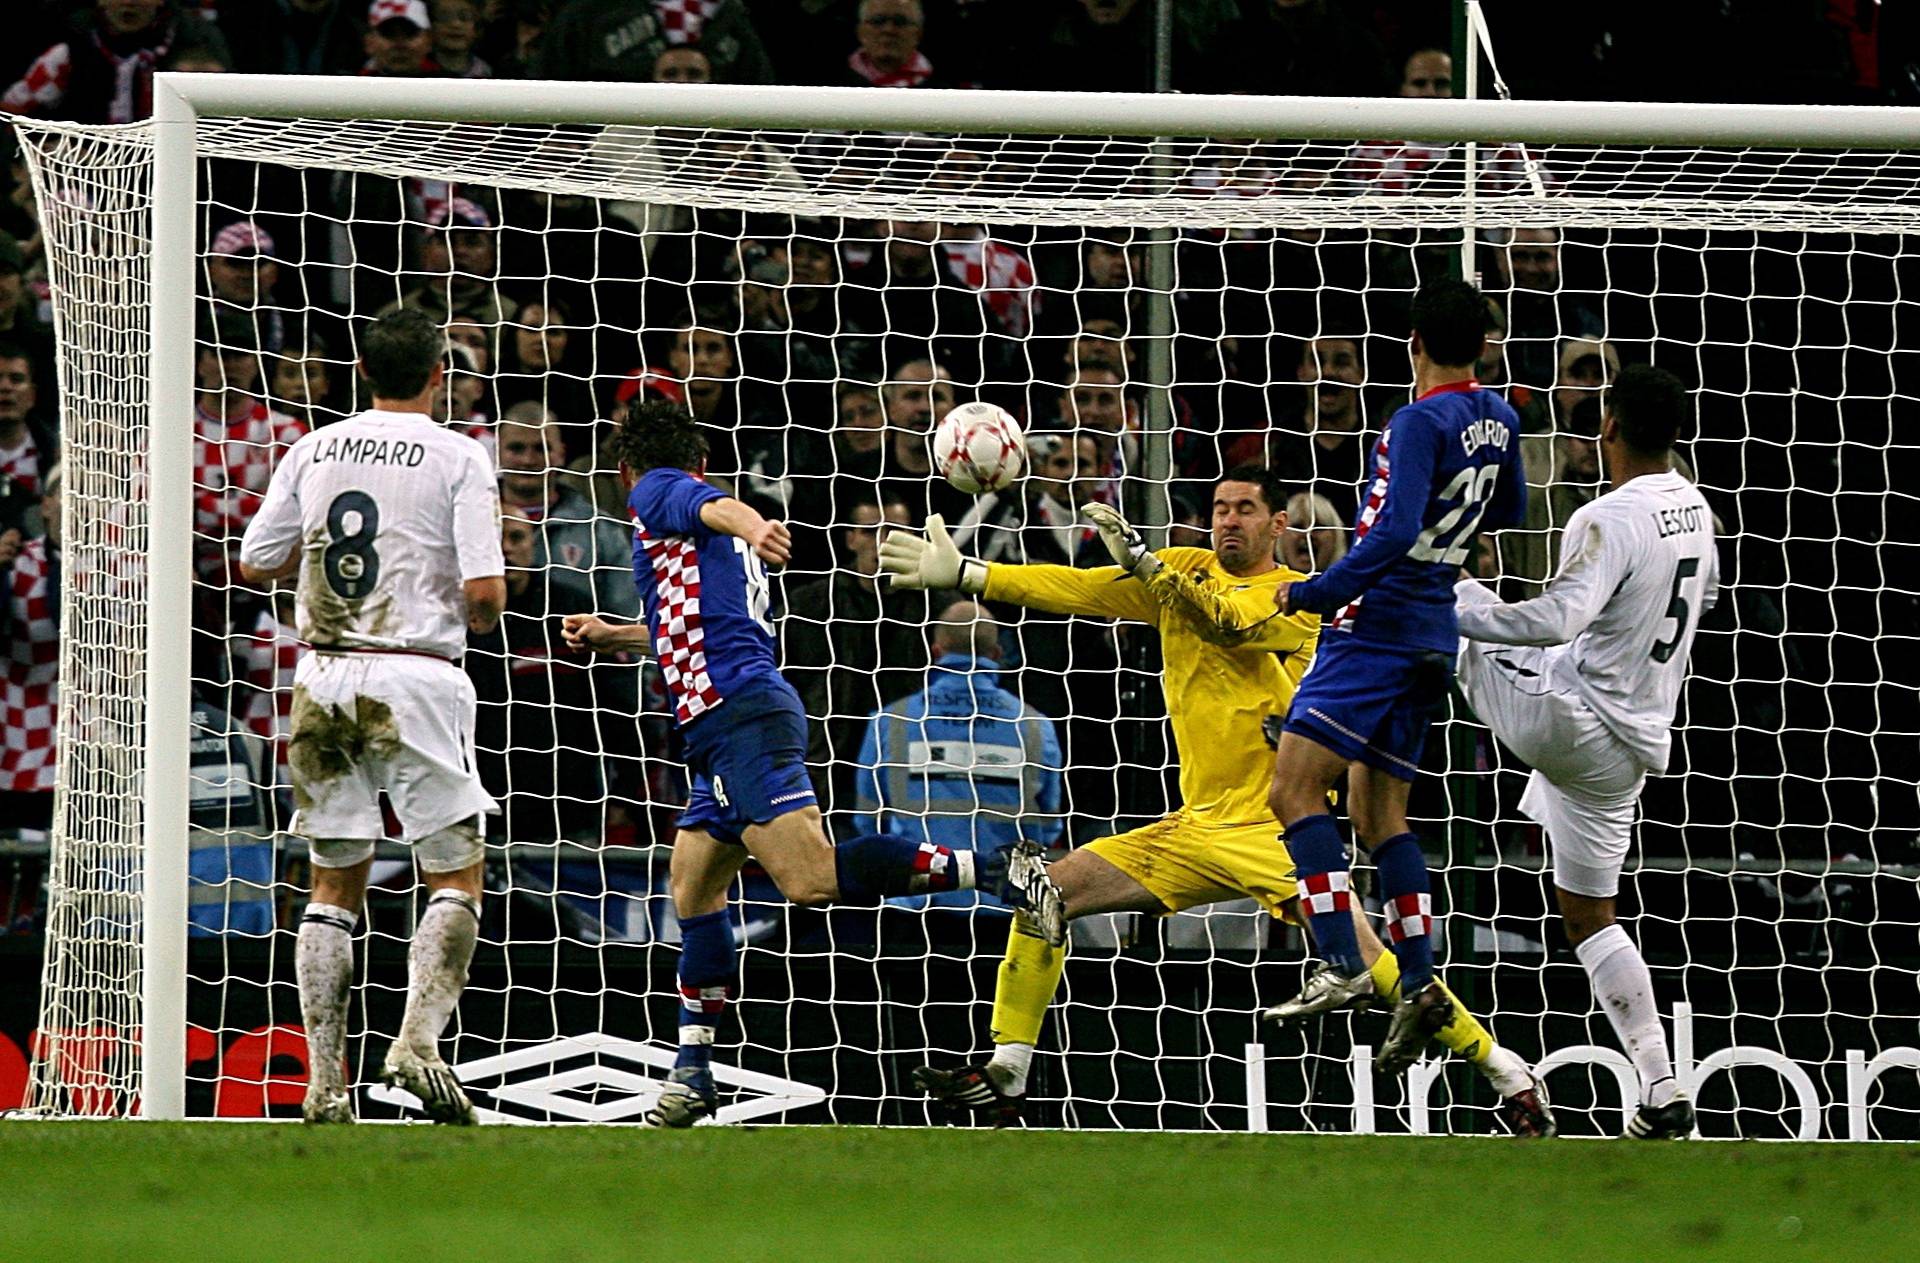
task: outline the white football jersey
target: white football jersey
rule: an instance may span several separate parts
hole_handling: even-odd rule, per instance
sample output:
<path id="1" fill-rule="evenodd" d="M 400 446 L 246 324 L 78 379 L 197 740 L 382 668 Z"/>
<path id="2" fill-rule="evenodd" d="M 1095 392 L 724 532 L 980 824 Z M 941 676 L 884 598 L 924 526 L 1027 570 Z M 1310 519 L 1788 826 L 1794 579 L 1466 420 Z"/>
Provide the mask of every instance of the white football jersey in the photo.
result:
<path id="1" fill-rule="evenodd" d="M 1610 731 L 1653 772 L 1664 771 L 1669 761 L 1672 723 L 1699 619 L 1717 600 L 1718 576 L 1712 513 L 1695 486 L 1678 473 L 1639 476 L 1576 510 L 1564 530 L 1561 571 L 1540 596 L 1514 604 L 1500 603 L 1484 590 L 1463 594 L 1457 610 L 1462 635 L 1481 642 L 1565 646 L 1549 658 L 1552 685 L 1578 692 Z M 1470 579 L 1459 586 L 1481 587 Z"/>
<path id="2" fill-rule="evenodd" d="M 416 650 L 459 660 L 466 646 L 465 580 L 504 575 L 497 485 L 491 463 L 481 445 L 419 413 L 370 410 L 306 434 L 291 447 L 274 473 L 262 506 L 245 530 L 240 559 L 254 569 L 275 570 L 297 546 L 302 555 L 296 602 L 298 634 L 307 644 Z"/>

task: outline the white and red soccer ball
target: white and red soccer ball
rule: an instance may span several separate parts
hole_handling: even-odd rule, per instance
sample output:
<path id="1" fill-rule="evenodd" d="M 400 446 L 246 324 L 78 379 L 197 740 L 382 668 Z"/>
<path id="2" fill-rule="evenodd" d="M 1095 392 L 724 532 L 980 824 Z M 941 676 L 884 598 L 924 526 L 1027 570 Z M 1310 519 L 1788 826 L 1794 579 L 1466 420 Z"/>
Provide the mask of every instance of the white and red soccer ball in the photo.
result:
<path id="1" fill-rule="evenodd" d="M 953 487 L 971 494 L 994 492 L 1010 486 L 1024 472 L 1025 440 L 1019 423 L 1005 410 L 988 402 L 971 402 L 954 407 L 941 421 L 933 437 L 933 458 L 936 469 Z"/>

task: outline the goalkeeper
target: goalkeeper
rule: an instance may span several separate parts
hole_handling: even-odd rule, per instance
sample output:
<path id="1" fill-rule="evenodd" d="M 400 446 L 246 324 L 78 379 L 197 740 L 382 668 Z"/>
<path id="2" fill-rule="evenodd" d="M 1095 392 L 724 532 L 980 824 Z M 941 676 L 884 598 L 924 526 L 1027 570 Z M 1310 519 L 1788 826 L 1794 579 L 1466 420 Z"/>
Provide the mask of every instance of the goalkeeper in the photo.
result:
<path id="1" fill-rule="evenodd" d="M 1313 614 L 1280 615 L 1272 603 L 1275 586 L 1303 577 L 1275 562 L 1276 544 L 1286 524 L 1284 487 L 1269 470 L 1245 465 L 1230 472 L 1213 493 L 1211 548 L 1146 549 L 1137 532 L 1107 505 L 1084 507 L 1119 565 L 1091 571 L 1056 565 L 991 564 L 960 556 L 938 515 L 928 519 L 926 538 L 895 532 L 881 546 L 881 565 L 902 588 L 951 589 L 1050 612 L 1130 619 L 1155 625 L 1162 635 L 1167 703 L 1181 760 L 1181 808 L 1146 827 L 1084 845 L 1047 868 L 1062 898 L 1062 917 L 1017 916 L 997 978 L 992 1032 L 996 1049 L 989 1063 L 952 1070 L 921 1068 L 914 1081 L 934 1099 L 986 1113 L 1001 1125 L 1017 1121 L 1035 1042 L 1064 968 L 1065 920 L 1100 913 L 1135 911 L 1159 914 L 1250 896 L 1272 913 L 1304 924 L 1293 865 L 1268 806 L 1263 722 L 1285 712 L 1313 653 L 1319 622 Z M 1485 1028 L 1457 1003 L 1456 1018 L 1437 1035 L 1443 1044 L 1473 1060 L 1506 1101 L 1506 1121 L 1520 1134 L 1551 1135 L 1553 1123 L 1538 1082 L 1520 1056 L 1498 1046 Z M 1399 970 L 1355 907 L 1356 929 L 1379 996 L 1397 996 Z"/>

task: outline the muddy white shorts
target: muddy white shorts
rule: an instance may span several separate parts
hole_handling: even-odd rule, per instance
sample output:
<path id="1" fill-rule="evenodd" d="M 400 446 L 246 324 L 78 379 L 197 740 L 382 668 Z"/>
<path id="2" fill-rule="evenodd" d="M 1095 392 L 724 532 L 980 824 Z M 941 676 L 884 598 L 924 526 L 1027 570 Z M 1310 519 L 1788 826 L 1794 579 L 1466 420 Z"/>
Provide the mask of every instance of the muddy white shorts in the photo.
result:
<path id="1" fill-rule="evenodd" d="M 1534 769 L 1519 805 L 1523 814 L 1542 825 L 1547 835 L 1556 886 L 1578 895 L 1614 898 L 1630 844 L 1638 799 L 1645 780 L 1645 766 L 1612 734 L 1578 694 L 1552 685 L 1550 650 L 1465 641 L 1458 662 L 1458 681 L 1477 715 L 1505 745 Z"/>
<path id="2" fill-rule="evenodd" d="M 316 846 L 314 860 L 325 867 L 347 867 L 372 854 L 371 842 L 385 834 L 379 796 L 385 792 L 407 842 L 444 847 L 443 831 L 499 809 L 478 778 L 474 759 L 475 693 L 466 672 L 450 662 L 425 655 L 377 653 L 332 654 L 313 652 L 303 657 L 296 668 L 289 745 L 289 764 L 297 812 L 293 829 L 311 840 L 367 842 L 365 847 Z"/>

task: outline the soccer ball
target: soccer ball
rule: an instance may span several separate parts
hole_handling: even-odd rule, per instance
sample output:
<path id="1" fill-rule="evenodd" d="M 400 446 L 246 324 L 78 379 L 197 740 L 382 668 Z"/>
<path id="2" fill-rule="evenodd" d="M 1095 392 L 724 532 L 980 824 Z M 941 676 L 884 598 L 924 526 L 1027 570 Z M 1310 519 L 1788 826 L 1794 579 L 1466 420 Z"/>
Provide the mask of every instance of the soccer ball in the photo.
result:
<path id="1" fill-rule="evenodd" d="M 1002 408 L 987 402 L 970 402 L 952 409 L 941 421 L 934 435 L 933 455 L 936 468 L 949 483 L 961 491 L 973 494 L 998 491 L 1012 484 L 1024 469 L 1024 435 L 1017 421 Z"/>

